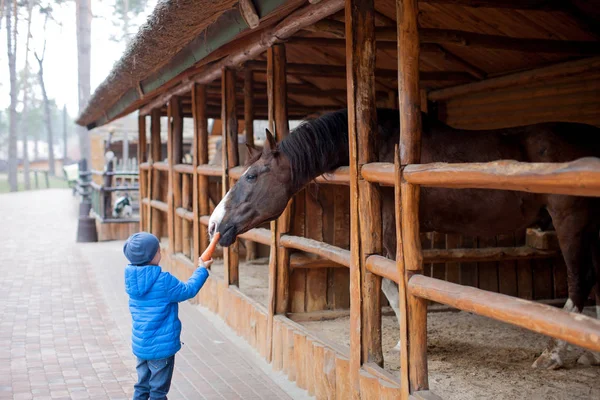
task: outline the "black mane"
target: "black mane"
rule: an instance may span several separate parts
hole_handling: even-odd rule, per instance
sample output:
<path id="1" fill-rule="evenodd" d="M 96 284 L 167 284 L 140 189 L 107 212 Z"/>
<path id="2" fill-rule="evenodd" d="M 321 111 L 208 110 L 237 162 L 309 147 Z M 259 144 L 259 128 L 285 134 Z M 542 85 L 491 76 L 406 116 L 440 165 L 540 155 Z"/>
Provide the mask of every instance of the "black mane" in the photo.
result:
<path id="1" fill-rule="evenodd" d="M 305 121 L 294 130 L 278 144 L 278 150 L 289 158 L 292 169 L 292 177 L 294 186 L 297 190 L 318 176 L 348 163 L 348 121 L 347 110 L 344 109 L 326 114 L 316 119 Z"/>
<path id="2" fill-rule="evenodd" d="M 316 119 L 305 121 L 295 129 L 284 139 L 278 145 L 278 150 L 289 158 L 292 168 L 292 177 L 295 191 L 299 189 L 312 180 L 324 173 L 329 172 L 341 166 L 348 165 L 348 117 L 347 108 L 326 114 Z M 384 136 L 397 135 L 399 127 L 399 110 L 385 109 L 378 109 L 378 134 Z"/>

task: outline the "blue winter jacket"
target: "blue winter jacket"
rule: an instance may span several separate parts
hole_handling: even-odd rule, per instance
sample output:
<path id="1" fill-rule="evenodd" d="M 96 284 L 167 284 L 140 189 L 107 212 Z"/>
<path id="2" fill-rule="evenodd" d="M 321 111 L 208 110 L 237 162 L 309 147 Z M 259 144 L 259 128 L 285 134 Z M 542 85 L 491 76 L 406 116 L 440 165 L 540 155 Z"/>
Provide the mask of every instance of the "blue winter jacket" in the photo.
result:
<path id="1" fill-rule="evenodd" d="M 162 272 L 161 267 L 156 265 L 137 266 L 128 265 L 125 270 L 125 285 L 126 291 L 130 297 L 129 306 L 132 317 L 132 343 L 133 353 L 138 357 L 145 360 L 161 359 L 174 355 L 181 347 L 180 337 L 181 323 L 178 317 L 178 303 L 194 297 L 199 291 L 208 277 L 208 272 L 206 268 L 198 267 L 187 282 L 182 282 L 167 272 Z"/>

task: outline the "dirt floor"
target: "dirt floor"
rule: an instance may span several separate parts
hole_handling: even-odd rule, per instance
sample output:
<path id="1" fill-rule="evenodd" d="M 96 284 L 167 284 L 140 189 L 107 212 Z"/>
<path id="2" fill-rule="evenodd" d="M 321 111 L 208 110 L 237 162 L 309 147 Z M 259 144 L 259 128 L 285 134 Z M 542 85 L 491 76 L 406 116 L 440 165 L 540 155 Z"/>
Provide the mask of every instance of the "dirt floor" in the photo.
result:
<path id="1" fill-rule="evenodd" d="M 240 262 L 239 271 L 240 291 L 264 306 L 267 306 L 268 296 L 268 258 L 261 258 L 248 262 Z M 216 259 L 211 268 L 211 273 L 217 277 L 222 279 L 224 277 L 223 264 L 223 259 Z"/>
<path id="2" fill-rule="evenodd" d="M 565 368 L 556 371 L 534 370 L 531 365 L 547 343 L 547 337 L 523 329 L 465 312 L 435 312 L 428 315 L 428 353 L 429 381 L 431 390 L 446 400 L 503 399 L 538 399 L 542 400 L 573 399 L 600 399 L 600 367 L 581 366 L 575 362 L 584 351 L 578 348 L 572 348 L 567 355 Z M 260 259 L 251 263 L 240 263 L 240 273 L 241 291 L 262 304 L 266 304 L 268 283 L 267 274 L 267 259 Z M 301 323 L 317 335 L 349 347 L 349 318 L 340 318 L 335 320 Z M 383 317 L 383 343 L 385 368 L 390 371 L 399 371 L 399 354 L 392 350 L 398 341 L 399 333 L 396 317 Z M 222 262 L 217 261 L 213 267 L 213 275 L 223 277 Z M 591 307 L 585 314 L 594 315 Z"/>

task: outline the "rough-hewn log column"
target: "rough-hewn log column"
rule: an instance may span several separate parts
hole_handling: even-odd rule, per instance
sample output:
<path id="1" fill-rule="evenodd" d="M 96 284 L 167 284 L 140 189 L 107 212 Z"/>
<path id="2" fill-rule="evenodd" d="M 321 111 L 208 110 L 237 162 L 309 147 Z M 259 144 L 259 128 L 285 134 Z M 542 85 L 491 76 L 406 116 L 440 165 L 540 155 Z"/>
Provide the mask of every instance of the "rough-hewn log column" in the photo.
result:
<path id="1" fill-rule="evenodd" d="M 193 262 L 196 263 L 202 251 L 207 247 L 209 243 L 207 229 L 200 224 L 199 217 L 209 214 L 208 181 L 208 176 L 198 174 L 197 165 L 208 164 L 208 122 L 206 114 L 206 87 L 203 85 L 195 84 L 192 88 L 192 108 L 194 125 L 193 156 L 194 177 L 193 186 L 193 214 L 194 212 L 193 231 L 194 245 Z"/>
<path id="2" fill-rule="evenodd" d="M 247 68 L 244 71 L 244 120 L 246 143 L 249 146 L 254 146 L 254 130 L 253 125 L 254 121 L 253 86 L 254 88 L 253 75 L 253 71 Z M 256 250 L 257 248 L 256 243 L 247 240 L 245 243 L 246 247 L 246 260 L 252 260 L 256 258 Z"/>
<path id="3" fill-rule="evenodd" d="M 229 175 L 229 169 L 238 165 L 239 161 L 238 152 L 238 126 L 236 110 L 235 81 L 235 71 L 226 67 L 222 72 L 222 116 L 223 132 L 222 136 L 223 192 L 223 196 L 228 192 L 233 182 Z M 227 285 L 239 285 L 238 265 L 239 261 L 238 245 L 237 241 L 224 250 L 225 276 L 225 281 Z"/>
<path id="4" fill-rule="evenodd" d="M 190 259 L 192 257 L 190 245 L 191 224 L 188 220 L 183 218 L 179 218 L 181 226 L 181 245 L 183 254 Z M 181 207 L 186 210 L 190 210 L 189 209 L 191 202 L 190 196 L 191 192 L 190 175 L 186 173 L 178 174 L 181 180 Z"/>
<path id="5" fill-rule="evenodd" d="M 182 175 L 174 170 L 174 166 L 181 163 L 183 151 L 183 117 L 181 111 L 180 97 L 176 96 L 170 99 L 168 106 L 169 136 L 169 155 L 168 159 L 169 163 L 169 194 L 168 201 L 170 205 L 169 210 L 169 235 L 170 251 L 177 253 L 182 252 L 183 248 L 182 241 L 182 221 L 180 217 L 176 215 L 175 210 L 182 206 Z"/>
<path id="6" fill-rule="evenodd" d="M 376 142 L 377 124 L 375 90 L 375 57 L 376 53 L 374 29 L 374 0 L 346 0 L 345 12 L 346 30 L 347 86 L 348 108 L 348 128 L 350 157 L 350 197 L 351 243 L 350 284 L 350 305 L 351 309 L 350 328 L 350 379 L 353 397 L 359 397 L 360 391 L 358 374 L 362 363 L 374 362 L 382 366 L 380 288 L 381 280 L 366 270 L 365 260 L 368 255 L 381 252 L 381 225 L 380 196 L 376 186 L 362 179 L 360 169 L 363 164 L 377 160 Z"/>
<path id="7" fill-rule="evenodd" d="M 274 314 L 285 314 L 289 307 L 289 250 L 279 244 L 281 235 L 290 232 L 290 205 L 286 209 L 279 218 L 271 223 L 271 231 L 272 237 L 269 270 L 269 289 L 268 312 L 267 343 L 268 354 L 267 358 L 270 362 L 272 355 L 272 327 Z M 275 135 L 276 140 L 280 141 L 288 135 L 289 131 L 287 101 L 286 68 L 286 53 L 284 44 L 277 44 L 267 50 L 267 84 L 269 125 L 270 129 Z"/>
<path id="8" fill-rule="evenodd" d="M 400 120 L 401 127 L 400 138 L 400 162 L 402 166 L 409 164 L 419 163 L 421 146 L 421 96 L 419 88 L 419 55 L 420 51 L 417 16 L 418 12 L 418 0 L 396 0 L 398 43 L 398 76 Z M 406 297 L 408 316 L 408 369 L 411 393 L 428 389 L 427 362 L 427 303 L 422 299 L 409 295 L 404 291 L 399 294 Z M 418 216 L 420 188 L 403 180 L 401 184 L 401 203 L 402 250 L 406 272 L 404 278 L 406 283 L 412 274 L 422 274 L 422 257 L 419 233 L 419 220 Z"/>
<path id="9" fill-rule="evenodd" d="M 151 164 L 162 161 L 161 133 L 160 118 L 161 114 L 160 109 L 154 109 L 151 113 Z M 148 206 L 148 211 L 150 215 L 150 228 L 152 233 L 160 239 L 162 235 L 162 222 L 163 218 L 160 211 Z M 153 168 L 149 169 L 150 181 L 149 188 L 150 200 L 158 200 L 161 192 L 160 189 L 160 171 Z"/>
<path id="10" fill-rule="evenodd" d="M 150 172 L 138 167 L 138 175 L 139 195 L 140 201 L 139 205 L 140 209 L 140 230 L 142 231 L 146 230 L 149 225 L 149 221 L 146 217 L 145 206 L 140 199 L 147 197 L 147 180 L 146 175 Z M 146 116 L 138 115 L 138 147 L 137 152 L 138 166 L 147 161 L 147 149 L 146 126 Z"/>

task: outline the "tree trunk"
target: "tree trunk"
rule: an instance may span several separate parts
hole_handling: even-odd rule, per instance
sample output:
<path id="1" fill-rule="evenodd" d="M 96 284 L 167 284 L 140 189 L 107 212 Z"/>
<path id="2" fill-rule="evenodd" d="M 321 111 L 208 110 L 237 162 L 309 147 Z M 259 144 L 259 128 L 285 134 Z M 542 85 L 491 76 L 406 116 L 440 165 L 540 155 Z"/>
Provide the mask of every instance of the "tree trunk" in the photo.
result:
<path id="1" fill-rule="evenodd" d="M 17 115 L 16 106 L 18 101 L 17 96 L 16 58 L 16 37 L 17 15 L 15 11 L 14 30 L 11 18 L 13 11 L 9 2 L 7 2 L 6 7 L 7 50 L 10 80 L 10 98 L 11 100 L 9 108 L 9 137 L 8 160 L 9 185 L 11 193 L 18 190 L 17 179 L 17 169 L 18 165 L 17 154 Z M 16 12 L 16 0 L 14 6 Z"/>
<path id="2" fill-rule="evenodd" d="M 28 190 L 31 188 L 30 181 L 29 148 L 28 150 L 29 131 L 30 127 L 28 119 L 29 107 L 29 97 L 30 87 L 29 74 L 30 70 L 29 61 L 29 47 L 31 32 L 32 13 L 34 2 L 33 0 L 28 0 L 27 5 L 27 30 L 26 43 L 25 66 L 23 90 L 23 110 L 21 115 L 23 142 L 23 168 L 25 189 Z"/>
<path id="3" fill-rule="evenodd" d="M 48 152 L 49 174 L 53 176 L 55 175 L 55 169 L 54 146 L 53 133 L 51 120 L 50 107 L 45 87 L 43 73 L 43 58 L 38 58 L 39 67 L 38 76 L 43 98 L 44 108 L 44 121 L 46 126 L 47 134 L 48 148 Z"/>
<path id="4" fill-rule="evenodd" d="M 68 148 L 67 143 L 68 145 L 67 134 L 67 112 L 66 105 L 64 105 L 63 108 L 63 167 L 67 161 L 68 152 Z"/>
<path id="5" fill-rule="evenodd" d="M 89 100 L 91 89 L 90 79 L 91 63 L 91 21 L 92 15 L 91 4 L 91 0 L 77 0 L 76 16 L 77 30 L 78 62 L 78 81 L 79 113 L 83 111 Z M 91 161 L 90 139 L 85 127 L 77 126 L 77 131 L 79 138 L 81 157 L 88 160 L 88 166 Z"/>

